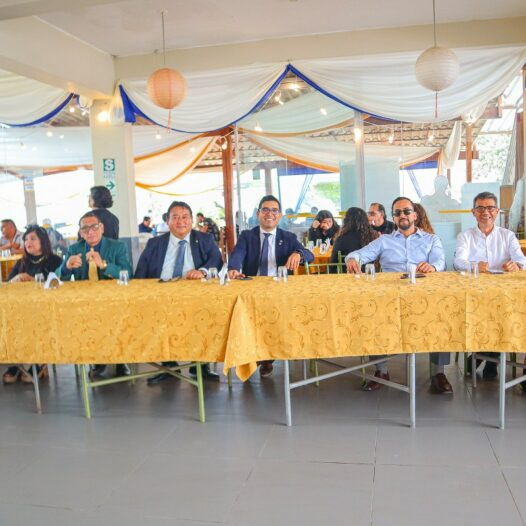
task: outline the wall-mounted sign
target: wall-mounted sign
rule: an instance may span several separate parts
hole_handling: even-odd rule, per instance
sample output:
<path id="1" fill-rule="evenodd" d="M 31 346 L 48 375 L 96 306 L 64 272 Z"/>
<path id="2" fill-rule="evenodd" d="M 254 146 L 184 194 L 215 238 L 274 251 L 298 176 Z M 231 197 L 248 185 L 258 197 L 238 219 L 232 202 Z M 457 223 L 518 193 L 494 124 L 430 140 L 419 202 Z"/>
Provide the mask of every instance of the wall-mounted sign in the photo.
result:
<path id="1" fill-rule="evenodd" d="M 116 197 L 117 193 L 116 176 L 116 170 L 115 159 L 103 159 L 103 172 L 104 184 L 110 191 L 113 197 Z"/>

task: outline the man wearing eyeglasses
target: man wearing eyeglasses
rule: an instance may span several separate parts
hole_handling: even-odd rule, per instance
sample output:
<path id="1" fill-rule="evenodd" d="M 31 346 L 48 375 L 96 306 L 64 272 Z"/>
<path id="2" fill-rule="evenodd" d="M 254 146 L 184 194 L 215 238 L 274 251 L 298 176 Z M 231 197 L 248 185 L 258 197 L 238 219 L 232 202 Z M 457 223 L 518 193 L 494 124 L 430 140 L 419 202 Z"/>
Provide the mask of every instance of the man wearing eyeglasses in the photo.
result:
<path id="1" fill-rule="evenodd" d="M 442 244 L 438 236 L 424 232 L 415 226 L 417 216 L 414 210 L 414 203 L 406 197 L 397 197 L 392 203 L 392 211 L 394 222 L 398 229 L 390 234 L 383 235 L 361 249 L 350 253 L 345 257 L 348 273 L 360 273 L 360 265 L 373 262 L 378 259 L 384 272 L 407 272 L 409 263 L 416 265 L 417 272 L 427 273 L 445 270 L 445 257 Z M 432 389 L 435 393 L 452 394 L 452 387 L 444 373 L 444 366 L 449 364 L 449 353 L 430 353 L 432 368 Z M 385 361 L 376 365 L 375 377 L 390 380 Z M 369 391 L 378 390 L 381 386 L 379 382 L 372 381 L 365 383 L 364 390 Z M 382 356 L 370 356 L 374 359 Z"/>
<path id="2" fill-rule="evenodd" d="M 380 203 L 371 203 L 371 204 L 367 213 L 369 223 L 375 231 L 382 235 L 392 233 L 396 228 L 394 223 L 386 219 L 386 212 L 384 206 Z"/>
<path id="3" fill-rule="evenodd" d="M 469 270 L 472 262 L 478 262 L 478 271 L 482 273 L 501 272 L 516 272 L 526 267 L 526 258 L 523 254 L 515 234 L 510 230 L 494 225 L 499 213 L 497 197 L 492 192 L 483 192 L 474 197 L 472 213 L 477 222 L 477 226 L 460 233 L 457 238 L 454 266 L 457 270 Z M 487 362 L 482 372 L 485 379 L 494 379 L 497 375 L 497 363 Z M 497 352 L 488 354 L 498 356 Z M 471 374 L 470 368 L 466 373 Z M 472 360 L 468 360 L 469 367 Z"/>
<path id="4" fill-rule="evenodd" d="M 65 260 L 58 271 L 58 275 L 64 279 L 70 279 L 73 274 L 75 280 L 101 280 L 119 278 L 120 271 L 125 270 L 131 275 L 132 269 L 125 244 L 120 241 L 104 237 L 104 226 L 97 216 L 95 212 L 88 212 L 81 217 L 79 223 L 79 233 L 82 240 L 75 243 L 69 247 Z M 130 376 L 130 370 L 126 364 L 117 364 L 116 371 L 116 376 Z M 98 363 L 92 370 L 92 375 L 101 375 L 107 366 Z"/>
<path id="5" fill-rule="evenodd" d="M 262 198 L 259 204 L 257 215 L 259 226 L 242 232 L 230 257 L 228 269 L 230 278 L 235 279 L 247 276 L 276 276 L 278 267 L 284 266 L 290 271 L 295 271 L 302 262 L 312 262 L 314 258 L 313 254 L 302 246 L 295 235 L 278 227 L 279 222 L 282 216 L 281 211 L 281 205 L 278 199 L 270 194 Z M 273 370 L 272 361 L 261 361 L 260 366 L 260 375 L 264 378 L 270 376 Z"/>

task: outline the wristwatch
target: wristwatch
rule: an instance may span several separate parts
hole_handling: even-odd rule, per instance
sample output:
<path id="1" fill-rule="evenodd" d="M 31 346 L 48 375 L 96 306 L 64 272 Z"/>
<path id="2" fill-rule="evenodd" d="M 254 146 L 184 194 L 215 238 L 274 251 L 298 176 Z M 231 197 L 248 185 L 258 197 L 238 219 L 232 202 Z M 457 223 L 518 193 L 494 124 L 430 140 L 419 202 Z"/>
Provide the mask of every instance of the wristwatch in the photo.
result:
<path id="1" fill-rule="evenodd" d="M 102 271 L 106 270 L 106 269 L 108 265 L 108 264 L 104 259 L 102 262 L 101 270 L 104 270 Z"/>

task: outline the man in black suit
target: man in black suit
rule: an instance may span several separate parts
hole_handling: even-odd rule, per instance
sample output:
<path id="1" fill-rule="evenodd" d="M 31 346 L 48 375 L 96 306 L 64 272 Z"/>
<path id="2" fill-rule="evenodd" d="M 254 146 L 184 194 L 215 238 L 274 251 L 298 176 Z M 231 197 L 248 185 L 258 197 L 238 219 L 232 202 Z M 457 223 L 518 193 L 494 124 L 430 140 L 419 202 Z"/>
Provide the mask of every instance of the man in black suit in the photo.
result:
<path id="1" fill-rule="evenodd" d="M 187 203 L 180 201 L 173 201 L 168 210 L 168 224 L 170 232 L 150 239 L 140 257 L 135 274 L 135 278 L 155 278 L 167 281 L 174 278 L 191 279 L 200 279 L 206 276 L 209 268 L 222 268 L 222 260 L 220 251 L 211 235 L 192 230 L 193 221 L 192 210 Z M 148 379 L 148 384 L 153 385 L 170 377 L 169 373 L 161 373 Z M 203 368 L 203 376 L 210 379 L 219 380 L 219 376 L 210 370 L 207 363 Z M 164 365 L 175 366 L 176 362 L 168 362 Z M 190 373 L 195 375 L 195 368 L 190 368 Z"/>
<path id="2" fill-rule="evenodd" d="M 229 260 L 229 275 L 231 279 L 247 276 L 276 276 L 278 267 L 284 266 L 290 271 L 296 270 L 301 262 L 311 262 L 314 258 L 313 254 L 302 246 L 294 234 L 281 229 L 277 226 L 281 218 L 281 205 L 278 199 L 270 194 L 262 198 L 259 204 L 257 215 L 259 226 L 242 232 L 232 253 Z M 273 370 L 272 360 L 260 361 L 260 375 L 264 378 L 270 376 Z"/>

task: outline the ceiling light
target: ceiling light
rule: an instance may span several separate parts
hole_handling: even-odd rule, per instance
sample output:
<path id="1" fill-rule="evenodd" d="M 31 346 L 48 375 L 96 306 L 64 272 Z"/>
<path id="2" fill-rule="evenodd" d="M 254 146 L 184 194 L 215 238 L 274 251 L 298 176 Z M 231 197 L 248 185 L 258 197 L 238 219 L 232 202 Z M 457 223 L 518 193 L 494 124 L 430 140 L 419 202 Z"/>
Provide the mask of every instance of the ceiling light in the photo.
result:
<path id="1" fill-rule="evenodd" d="M 195 147 L 191 147 L 190 150 L 191 153 L 194 153 L 195 151 Z"/>
<path id="2" fill-rule="evenodd" d="M 362 138 L 362 132 L 360 128 L 355 127 L 354 130 L 354 138 L 355 142 L 359 142 Z"/>
<path id="3" fill-rule="evenodd" d="M 109 113 L 107 110 L 103 110 L 99 112 L 97 116 L 97 120 L 102 123 L 108 122 L 109 120 Z"/>
<path id="4" fill-rule="evenodd" d="M 53 137 L 53 132 L 51 131 L 47 131 L 46 136 L 49 137 Z"/>
<path id="5" fill-rule="evenodd" d="M 279 100 L 278 103 L 279 105 L 283 105 L 285 103 L 281 100 Z"/>
<path id="6" fill-rule="evenodd" d="M 159 133 L 158 132 L 155 136 L 156 139 L 159 140 L 161 139 L 161 134 Z"/>
<path id="7" fill-rule="evenodd" d="M 263 130 L 259 123 L 257 123 L 254 129 L 257 132 L 262 132 Z"/>
<path id="8" fill-rule="evenodd" d="M 73 106 L 69 108 L 69 112 L 71 113 L 75 113 L 75 109 Z"/>
<path id="9" fill-rule="evenodd" d="M 65 135 L 64 137 L 64 134 L 62 134 L 58 137 L 60 137 L 60 139 L 64 139 Z"/>
<path id="10" fill-rule="evenodd" d="M 428 138 L 428 142 L 431 143 L 433 142 L 435 137 L 434 136 L 433 132 L 431 131 L 429 134 Z"/>
<path id="11" fill-rule="evenodd" d="M 325 116 L 327 115 L 327 110 L 323 107 L 321 108 L 320 109 L 320 113 Z"/>
<path id="12" fill-rule="evenodd" d="M 393 144 L 394 140 L 394 134 L 392 131 L 388 138 L 388 142 L 391 144 Z"/>
<path id="13" fill-rule="evenodd" d="M 222 144 L 221 147 L 224 150 L 228 149 L 227 148 L 227 140 L 225 139 Z"/>

